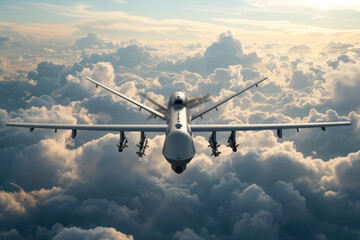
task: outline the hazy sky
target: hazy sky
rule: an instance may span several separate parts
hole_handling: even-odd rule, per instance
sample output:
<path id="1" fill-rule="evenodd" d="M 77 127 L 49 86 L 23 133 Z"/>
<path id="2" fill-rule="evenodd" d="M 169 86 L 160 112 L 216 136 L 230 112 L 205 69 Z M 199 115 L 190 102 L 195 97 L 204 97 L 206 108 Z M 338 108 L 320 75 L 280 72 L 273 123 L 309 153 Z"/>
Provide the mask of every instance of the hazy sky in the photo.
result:
<path id="1" fill-rule="evenodd" d="M 162 1 L 158 0 L 152 1 L 139 0 L 131 1 L 114 0 L 96 1 L 30 1 L 20 0 L 15 2 L 10 0 L 5 0 L 0 2 L 0 29 L 15 31 L 20 31 L 27 34 L 32 34 L 39 37 L 52 36 L 64 37 L 79 36 L 84 33 L 91 32 L 96 32 L 106 37 L 114 39 L 130 39 L 135 37 L 144 40 L 190 40 L 211 37 L 221 31 L 231 30 L 235 35 L 246 33 L 252 35 L 267 37 L 272 33 L 281 34 L 282 38 L 295 37 L 291 34 L 311 35 L 315 34 L 319 37 L 330 34 L 347 32 L 347 37 L 358 37 L 360 22 L 360 2 L 351 0 L 288 1 L 284 0 L 268 1 L 259 0 L 255 1 L 250 0 L 236 1 L 209 1 L 205 0 L 193 1 Z"/>
<path id="2" fill-rule="evenodd" d="M 355 1 L 213 1 L 20 1 L 0 0 L 0 239 L 81 239 L 171 239 L 175 240 L 272 239 L 331 240 L 360 238 L 360 82 L 359 2 Z M 137 164 L 137 145 L 140 133 L 126 133 L 130 145 L 121 154 L 117 150 L 119 133 L 79 131 L 76 140 L 71 139 L 71 131 L 30 130 L 5 127 L 6 122 L 30 122 L 82 124 L 163 124 L 161 119 L 149 119 L 147 113 L 86 81 L 84 77 L 91 77 L 144 104 L 152 105 L 140 97 L 139 92 L 146 92 L 165 105 L 173 92 L 180 88 L 191 97 L 210 94 L 216 102 L 264 76 L 270 77 L 257 88 L 247 92 L 196 120 L 194 124 L 209 123 L 237 124 L 333 121 L 351 121 L 352 127 L 327 128 L 324 133 L 321 129 L 283 130 L 283 139 L 278 139 L 274 131 L 237 132 L 239 150 L 235 153 L 225 145 L 229 133 L 218 133 L 221 157 L 213 158 L 207 144 L 210 133 L 194 134 L 197 154 L 181 175 L 175 174 L 161 153 L 165 135 L 148 133 L 150 146 L 141 166 Z"/>

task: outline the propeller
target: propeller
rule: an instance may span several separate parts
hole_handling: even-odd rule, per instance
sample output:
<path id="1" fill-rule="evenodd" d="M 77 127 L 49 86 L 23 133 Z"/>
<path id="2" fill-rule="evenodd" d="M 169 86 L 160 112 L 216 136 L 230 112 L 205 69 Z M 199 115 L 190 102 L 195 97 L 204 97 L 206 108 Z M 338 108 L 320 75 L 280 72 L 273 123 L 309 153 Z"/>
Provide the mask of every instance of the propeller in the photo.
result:
<path id="1" fill-rule="evenodd" d="M 208 93 L 207 95 L 195 97 L 189 99 L 188 102 L 188 106 L 190 109 L 198 106 L 207 102 L 211 101 L 211 97 Z"/>
<path id="2" fill-rule="evenodd" d="M 157 106 L 157 108 L 155 110 L 161 113 L 166 114 L 167 110 L 166 106 L 161 103 L 160 103 L 146 94 L 141 92 L 139 94 L 153 104 Z M 154 117 L 155 116 L 151 115 L 145 120 L 148 121 Z"/>
<path id="3" fill-rule="evenodd" d="M 208 93 L 207 95 L 200 96 L 191 98 L 189 98 L 188 103 L 189 110 L 190 109 L 196 107 L 207 102 L 211 101 L 211 97 Z M 167 107 L 161 103 L 160 103 L 151 97 L 144 93 L 140 92 L 139 95 L 143 97 L 150 102 L 156 106 L 158 107 L 155 110 L 161 113 L 166 114 L 167 110 Z M 150 115 L 147 119 L 147 121 L 153 118 L 153 115 Z"/>
<path id="4" fill-rule="evenodd" d="M 158 108 L 157 110 L 161 112 L 162 113 L 166 113 L 167 109 L 167 107 L 161 103 L 157 102 L 157 101 L 146 94 L 144 93 L 139 93 L 139 94 L 150 102 L 157 106 Z"/>

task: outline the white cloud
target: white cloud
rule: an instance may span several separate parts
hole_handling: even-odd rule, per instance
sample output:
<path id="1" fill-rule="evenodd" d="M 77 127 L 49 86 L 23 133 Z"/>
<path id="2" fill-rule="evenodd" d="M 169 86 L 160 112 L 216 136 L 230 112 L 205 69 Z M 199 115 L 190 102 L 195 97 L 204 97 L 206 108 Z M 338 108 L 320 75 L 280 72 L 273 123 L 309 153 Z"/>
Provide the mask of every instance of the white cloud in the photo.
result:
<path id="1" fill-rule="evenodd" d="M 6 22 L 0 22 L 0 28 L 32 36 L 36 36 L 39 37 L 39 35 L 43 37 L 53 36 L 53 37 L 57 36 L 64 37 L 71 35 L 79 31 L 79 29 L 76 25 L 72 24 L 56 24 L 36 23 L 20 24 L 16 23 Z"/>
<path id="2" fill-rule="evenodd" d="M 313 1 L 307 0 L 296 2 L 289 2 L 285 0 L 277 0 L 269 2 L 264 0 L 257 1 L 255 2 L 251 0 L 246 0 L 247 3 L 256 7 L 266 8 L 269 7 L 275 8 L 286 7 L 298 7 L 298 6 L 311 8 L 326 9 L 352 9 L 360 7 L 360 5 L 354 0 L 345 0 L 344 1 L 338 0 L 320 0 L 315 2 Z"/>
<path id="3" fill-rule="evenodd" d="M 358 189 L 359 141 L 360 118 L 357 109 L 359 105 L 353 93 L 357 88 L 356 54 L 350 56 L 355 63 L 340 61 L 335 69 L 327 64 L 328 59 L 316 54 L 318 48 L 307 42 L 312 51 L 310 55 L 281 57 L 295 44 L 271 44 L 272 48 L 263 49 L 264 44 L 250 48 L 262 62 L 246 68 L 242 62 L 228 62 L 223 66 L 214 65 L 205 77 L 197 73 L 199 65 L 192 69 L 163 64 L 161 70 L 152 67 L 168 60 L 179 59 L 172 64 L 209 57 L 223 59 L 248 56 L 246 45 L 228 34 L 224 34 L 207 49 L 198 48 L 198 56 L 190 52 L 178 53 L 176 58 L 160 55 L 153 59 L 153 50 L 138 44 L 132 48 L 122 47 L 119 52 L 106 51 L 83 57 L 90 61 L 73 60 L 75 64 L 40 63 L 28 76 L 38 83 L 32 87 L 24 81 L 0 82 L 3 96 L 12 96 L 13 106 L 1 100 L 0 119 L 0 236 L 24 236 L 52 238 L 169 239 L 178 239 L 271 238 L 310 238 L 318 236 L 354 239 L 358 235 L 359 197 Z M 205 116 L 203 122 L 239 123 L 333 121 L 352 120 L 352 127 L 304 130 L 295 135 L 296 130 L 284 131 L 284 138 L 279 140 L 273 131 L 237 132 L 237 141 L 240 145 L 236 153 L 226 146 L 227 133 L 218 133 L 221 154 L 219 158 L 210 157 L 207 139 L 211 133 L 194 135 L 197 154 L 183 174 L 175 175 L 161 153 L 165 135 L 148 134 L 150 146 L 141 166 L 137 165 L 136 144 L 139 140 L 139 133 L 126 133 L 129 141 L 128 146 L 123 153 L 118 153 L 115 145 L 119 140 L 119 133 L 97 133 L 80 131 L 76 140 L 70 140 L 70 131 L 36 130 L 5 128 L 3 123 L 10 121 L 81 123 L 143 123 L 148 115 L 132 107 L 108 92 L 97 90 L 93 84 L 83 79 L 88 75 L 140 101 L 137 91 L 150 92 L 153 97 L 165 103 L 173 88 L 185 89 L 192 96 L 210 93 L 218 100 L 244 87 L 261 74 L 269 74 L 271 79 L 223 106 Z M 103 60 L 115 56 L 128 60 L 134 52 L 139 55 L 130 66 Z M 306 81 L 293 88 L 287 88 L 295 72 L 301 73 Z M 14 187 L 13 181 L 22 188 Z"/>
<path id="4" fill-rule="evenodd" d="M 135 239 L 130 235 L 127 235 L 117 231 L 114 228 L 98 227 L 91 229 L 83 229 L 76 227 L 71 227 L 69 228 L 64 228 L 59 231 L 53 239 L 56 240 L 69 240 L 73 239 L 80 240 L 99 240 L 97 239 L 104 240 L 131 240 Z"/>

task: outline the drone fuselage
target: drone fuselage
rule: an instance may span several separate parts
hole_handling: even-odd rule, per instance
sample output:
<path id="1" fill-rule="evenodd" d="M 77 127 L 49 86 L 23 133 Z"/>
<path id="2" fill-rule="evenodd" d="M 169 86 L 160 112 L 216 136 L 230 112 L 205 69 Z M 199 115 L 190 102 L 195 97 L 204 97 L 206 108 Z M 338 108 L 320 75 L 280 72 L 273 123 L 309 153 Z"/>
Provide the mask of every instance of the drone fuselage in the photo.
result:
<path id="1" fill-rule="evenodd" d="M 191 117 L 190 116 L 187 105 L 187 98 L 186 94 L 180 91 L 176 91 L 178 92 L 173 93 L 169 101 L 167 109 L 166 119 L 168 126 L 162 153 L 166 160 L 171 164 L 172 168 L 176 173 L 180 174 L 186 169 L 186 165 L 191 161 L 195 154 L 195 150 L 194 143 L 190 126 Z"/>

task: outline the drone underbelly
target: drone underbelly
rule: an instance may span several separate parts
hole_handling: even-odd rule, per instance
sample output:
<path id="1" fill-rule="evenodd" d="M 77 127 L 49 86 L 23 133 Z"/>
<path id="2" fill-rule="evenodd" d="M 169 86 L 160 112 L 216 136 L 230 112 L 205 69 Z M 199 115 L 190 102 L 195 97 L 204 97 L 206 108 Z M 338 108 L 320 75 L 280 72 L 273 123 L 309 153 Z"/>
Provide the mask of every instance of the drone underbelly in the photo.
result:
<path id="1" fill-rule="evenodd" d="M 166 136 L 163 149 L 163 154 L 166 159 L 171 163 L 182 162 L 184 162 L 184 160 L 188 160 L 188 162 L 193 158 L 195 154 L 195 150 L 194 143 L 192 137 L 188 132 L 180 130 L 173 130 Z"/>

